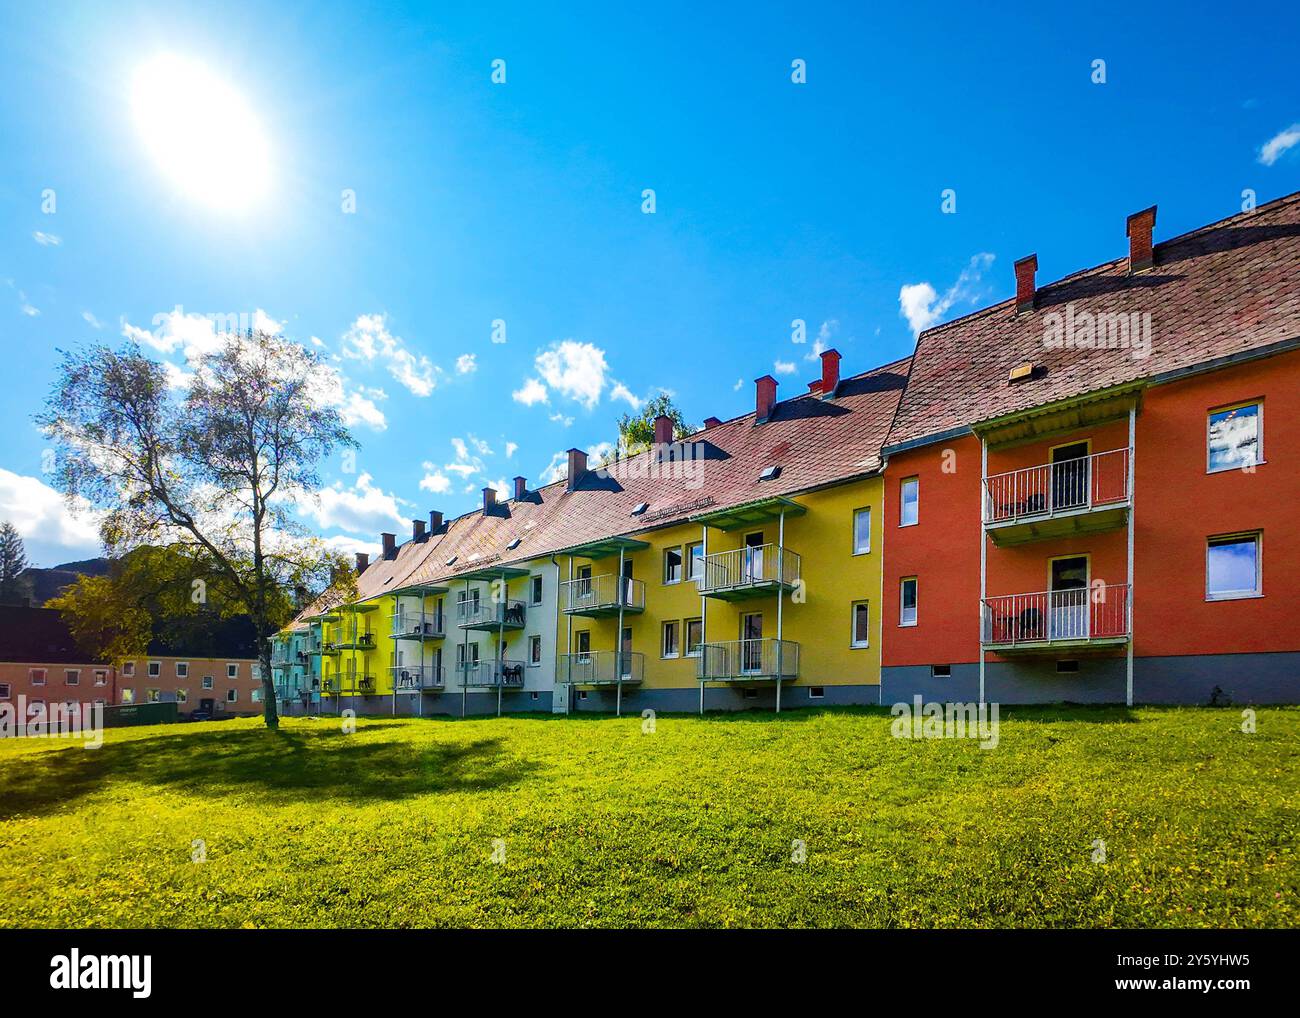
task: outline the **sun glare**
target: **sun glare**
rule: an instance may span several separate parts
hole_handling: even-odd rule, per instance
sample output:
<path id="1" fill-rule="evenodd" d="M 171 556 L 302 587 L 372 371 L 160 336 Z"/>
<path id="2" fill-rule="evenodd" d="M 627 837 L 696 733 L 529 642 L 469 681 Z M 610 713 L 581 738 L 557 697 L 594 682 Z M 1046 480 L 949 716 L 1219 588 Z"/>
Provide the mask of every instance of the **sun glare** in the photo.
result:
<path id="1" fill-rule="evenodd" d="M 136 125 L 151 156 L 170 179 L 190 196 L 214 208 L 231 211 L 246 209 L 267 193 L 270 178 L 269 149 L 262 126 L 241 95 L 201 65 L 173 55 L 163 55 L 139 67 L 134 74 L 132 102 Z"/>

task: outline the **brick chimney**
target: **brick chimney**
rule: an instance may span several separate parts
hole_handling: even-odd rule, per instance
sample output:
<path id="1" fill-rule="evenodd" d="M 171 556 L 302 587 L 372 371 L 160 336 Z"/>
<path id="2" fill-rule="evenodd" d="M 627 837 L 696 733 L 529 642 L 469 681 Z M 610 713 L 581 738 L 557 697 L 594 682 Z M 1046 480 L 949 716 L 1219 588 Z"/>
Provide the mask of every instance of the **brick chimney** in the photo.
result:
<path id="1" fill-rule="evenodd" d="M 483 500 L 483 507 L 485 511 L 489 510 L 495 506 L 496 502 L 496 489 L 490 486 L 482 488 Z"/>
<path id="2" fill-rule="evenodd" d="M 425 522 L 421 519 L 412 520 L 412 540 L 417 542 L 422 540 L 425 535 Z"/>
<path id="3" fill-rule="evenodd" d="M 513 478 L 514 486 L 514 500 L 520 500 L 527 494 L 527 481 L 525 477 L 521 476 L 517 476 Z"/>
<path id="4" fill-rule="evenodd" d="M 671 444 L 673 440 L 673 422 L 672 418 L 666 415 L 658 415 L 654 421 L 654 443 L 661 446 Z"/>
<path id="5" fill-rule="evenodd" d="M 573 490 L 580 478 L 587 470 L 587 455 L 585 451 L 575 448 L 567 449 L 568 469 L 566 484 L 567 490 Z"/>
<path id="6" fill-rule="evenodd" d="M 1016 279 L 1016 313 L 1033 309 L 1036 291 L 1035 276 L 1038 265 L 1036 254 L 1031 254 L 1015 262 L 1014 267 Z"/>
<path id="7" fill-rule="evenodd" d="M 715 416 L 711 416 L 706 418 L 705 417 L 703 424 L 704 430 L 708 430 L 718 426 L 723 422 Z"/>
<path id="8" fill-rule="evenodd" d="M 443 512 L 434 510 L 429 512 L 429 529 L 430 533 L 436 533 L 443 527 Z"/>
<path id="9" fill-rule="evenodd" d="M 359 575 L 365 571 L 368 567 L 369 561 L 369 557 L 368 553 L 358 551 L 355 555 L 356 573 Z"/>
<path id="10" fill-rule="evenodd" d="M 382 556 L 385 560 L 395 558 L 396 540 L 395 534 L 389 533 L 381 533 L 382 551 Z"/>
<path id="11" fill-rule="evenodd" d="M 1156 205 L 1128 216 L 1126 223 L 1126 234 L 1130 240 L 1129 263 L 1129 273 L 1139 272 L 1151 267 L 1153 263 L 1153 233 L 1156 217 Z"/>
<path id="12" fill-rule="evenodd" d="M 821 352 L 822 376 L 820 387 L 820 391 L 823 398 L 829 398 L 834 395 L 840 381 L 840 365 L 841 355 L 834 349 L 829 349 Z"/>
<path id="13" fill-rule="evenodd" d="M 770 417 L 776 398 L 777 380 L 770 375 L 764 375 L 756 380 L 755 423 L 763 423 Z"/>

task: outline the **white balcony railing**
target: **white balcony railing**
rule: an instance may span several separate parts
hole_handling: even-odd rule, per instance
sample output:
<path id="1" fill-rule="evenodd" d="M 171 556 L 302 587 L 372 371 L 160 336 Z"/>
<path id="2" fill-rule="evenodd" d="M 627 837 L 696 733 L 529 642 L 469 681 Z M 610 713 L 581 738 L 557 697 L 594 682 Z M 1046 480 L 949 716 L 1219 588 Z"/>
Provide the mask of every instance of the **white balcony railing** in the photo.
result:
<path id="1" fill-rule="evenodd" d="M 445 617 L 442 613 L 432 612 L 421 614 L 420 612 L 404 610 L 390 615 L 391 635 L 398 638 L 420 639 L 425 638 L 440 638 L 445 636 Z"/>
<path id="2" fill-rule="evenodd" d="M 526 665 L 521 661 L 507 659 L 494 661 L 471 661 L 458 664 L 457 669 L 461 677 L 462 684 L 468 687 L 495 687 L 499 685 L 505 688 L 523 688 Z"/>
<path id="3" fill-rule="evenodd" d="M 499 625 L 508 628 L 522 628 L 525 623 L 525 603 L 521 600 L 494 601 L 489 599 L 480 599 L 470 598 L 457 603 L 456 609 L 457 625 L 462 628 L 491 628 Z"/>
<path id="4" fill-rule="evenodd" d="M 801 561 L 798 554 L 782 546 L 771 543 L 709 554 L 703 557 L 699 582 L 701 592 L 705 594 L 736 591 L 746 588 L 762 589 L 794 584 L 800 579 Z"/>
<path id="5" fill-rule="evenodd" d="M 444 667 L 431 665 L 396 665 L 391 667 L 394 689 L 398 692 L 416 692 L 424 690 L 440 690 L 446 687 L 446 672 Z"/>
<path id="6" fill-rule="evenodd" d="M 1121 639 L 1130 636 L 1129 588 L 1127 584 L 1098 584 L 1085 588 L 986 597 L 981 605 L 982 641 L 985 645 L 1008 646 Z"/>
<path id="7" fill-rule="evenodd" d="M 1128 500 L 1129 448 L 1123 448 L 992 475 L 984 480 L 984 520 L 986 524 L 1002 524 L 1125 504 Z"/>
<path id="8" fill-rule="evenodd" d="M 799 669 L 799 644 L 793 641 L 765 638 L 703 643 L 700 655 L 698 677 L 708 681 L 720 681 L 754 679 L 796 679 Z"/>
<path id="9" fill-rule="evenodd" d="M 594 684 L 638 683 L 642 681 L 644 668 L 644 655 L 639 652 L 592 651 L 584 654 L 580 653 L 560 654 L 559 659 L 559 681 L 581 685 Z"/>
<path id="10" fill-rule="evenodd" d="M 621 578 L 615 574 L 604 574 L 566 581 L 561 584 L 561 608 L 565 613 L 580 614 L 586 612 L 617 611 L 619 607 L 636 612 L 644 610 L 645 600 L 645 586 L 643 581 L 627 577 Z"/>

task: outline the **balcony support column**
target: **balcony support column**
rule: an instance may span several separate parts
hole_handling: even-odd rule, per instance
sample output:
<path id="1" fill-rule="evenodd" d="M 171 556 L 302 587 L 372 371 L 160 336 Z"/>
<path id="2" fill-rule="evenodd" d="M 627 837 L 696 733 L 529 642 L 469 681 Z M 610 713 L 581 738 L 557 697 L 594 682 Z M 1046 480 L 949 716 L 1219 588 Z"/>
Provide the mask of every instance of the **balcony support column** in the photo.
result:
<path id="1" fill-rule="evenodd" d="M 618 621 L 616 635 L 616 650 L 615 657 L 616 675 L 616 717 L 621 717 L 621 697 L 623 641 L 624 607 L 624 602 L 626 598 L 625 587 L 626 582 L 624 576 L 625 550 L 620 544 L 617 584 L 619 603 Z"/>
<path id="2" fill-rule="evenodd" d="M 496 676 L 497 694 L 497 716 L 500 717 L 502 712 L 502 690 L 504 679 L 505 656 L 504 633 L 504 619 L 509 603 L 508 579 L 503 568 L 501 580 L 501 595 L 497 606 L 498 616 L 498 639 Z"/>
<path id="3" fill-rule="evenodd" d="M 1126 655 L 1126 705 L 1132 707 L 1134 698 L 1134 647 L 1133 614 L 1132 610 L 1134 589 L 1134 471 L 1136 416 L 1136 405 L 1131 405 L 1129 411 L 1129 442 L 1127 479 L 1129 504 L 1127 534 L 1127 557 L 1128 585 L 1126 601 L 1126 617 L 1128 636 Z"/>
<path id="4" fill-rule="evenodd" d="M 980 529 L 980 608 L 978 622 L 980 628 L 977 646 L 979 657 L 979 702 L 982 710 L 985 703 L 985 664 L 986 656 L 983 645 L 984 637 L 985 616 L 987 609 L 985 602 L 986 592 L 987 545 L 989 539 L 984 526 L 984 520 L 987 515 L 987 509 L 982 507 Z M 987 469 L 987 440 L 981 435 L 981 490 L 984 494 L 985 503 L 989 499 Z"/>
<path id="5" fill-rule="evenodd" d="M 461 675 L 462 695 L 462 719 L 467 715 L 467 694 L 468 682 L 467 678 L 469 669 L 468 646 L 469 642 L 468 633 L 468 628 L 462 630 L 463 634 Z M 465 584 L 463 606 L 468 613 L 470 600 L 469 596 L 470 582 L 467 578 Z"/>
<path id="6" fill-rule="evenodd" d="M 700 680 L 699 714 L 702 716 L 704 712 L 704 701 L 705 679 L 707 672 L 707 596 L 702 592 L 707 585 L 707 560 L 708 552 L 707 548 L 708 528 L 707 524 L 702 524 L 702 567 L 706 575 L 701 577 L 702 581 L 699 585 L 701 590 L 701 633 L 700 658 L 697 666 Z"/>
<path id="7" fill-rule="evenodd" d="M 781 707 L 781 692 L 783 672 L 783 610 L 784 592 L 783 588 L 784 576 L 784 520 L 785 512 L 783 507 L 779 513 L 777 560 L 777 611 L 776 684 L 775 710 L 779 715 Z"/>

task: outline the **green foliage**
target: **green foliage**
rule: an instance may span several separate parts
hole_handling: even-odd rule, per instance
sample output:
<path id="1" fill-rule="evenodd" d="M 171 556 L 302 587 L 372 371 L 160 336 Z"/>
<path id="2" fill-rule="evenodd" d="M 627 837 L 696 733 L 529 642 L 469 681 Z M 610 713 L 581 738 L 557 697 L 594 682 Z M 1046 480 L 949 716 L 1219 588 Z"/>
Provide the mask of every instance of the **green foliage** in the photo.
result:
<path id="1" fill-rule="evenodd" d="M 654 419 L 662 414 L 670 417 L 674 423 L 674 440 L 682 439 L 696 431 L 686 420 L 682 412 L 674 403 L 670 394 L 661 392 L 648 400 L 636 414 L 623 414 L 618 418 L 619 436 L 619 447 L 625 455 L 632 455 L 649 447 L 654 441 Z"/>
<path id="2" fill-rule="evenodd" d="M 874 709 L 695 717 L 659 715 L 654 733 L 643 733 L 641 718 L 360 719 L 355 735 L 345 735 L 336 719 L 285 719 L 280 737 L 268 740 L 252 720 L 111 730 L 99 751 L 50 740 L 0 740 L 0 894 L 7 926 L 108 927 L 170 926 L 1033 927 L 1295 927 L 1300 924 L 1297 814 L 1300 809 L 1300 708 L 1259 709 L 1257 734 L 1242 734 L 1238 711 L 1212 709 L 1024 708 L 1004 711 L 998 748 L 982 751 L 974 741 L 892 739 L 888 714 Z M 40 867 L 57 876 L 58 894 L 31 894 L 32 872 Z M 205 841 L 207 862 L 190 861 L 194 838 Z M 505 840 L 505 864 L 492 863 L 493 838 Z M 792 862 L 793 841 L 806 844 L 806 862 Z M 1106 841 L 1106 862 L 1092 862 L 1097 838 Z"/>
<path id="3" fill-rule="evenodd" d="M 9 521 L 0 523 L 0 604 L 24 604 L 29 594 L 28 585 L 21 575 L 29 564 L 26 558 L 23 540 L 15 527 Z"/>

